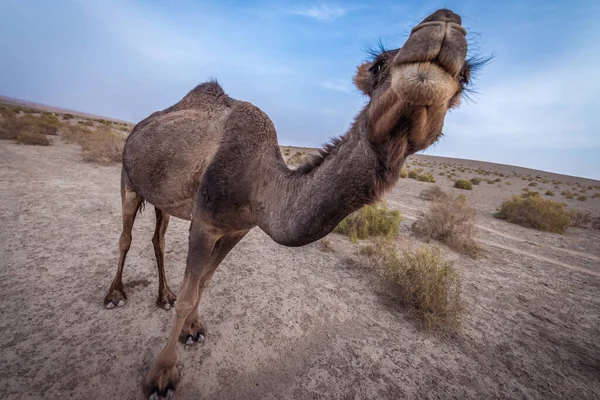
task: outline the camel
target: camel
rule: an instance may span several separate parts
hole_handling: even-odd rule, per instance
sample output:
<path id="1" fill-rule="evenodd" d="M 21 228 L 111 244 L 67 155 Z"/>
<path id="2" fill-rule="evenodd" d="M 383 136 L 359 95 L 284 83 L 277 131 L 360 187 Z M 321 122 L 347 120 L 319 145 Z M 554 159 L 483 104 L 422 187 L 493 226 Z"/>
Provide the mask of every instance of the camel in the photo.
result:
<path id="1" fill-rule="evenodd" d="M 358 67 L 353 80 L 358 89 L 368 97 L 368 102 L 358 114 L 347 132 L 327 145 L 309 162 L 296 169 L 287 168 L 281 154 L 274 125 L 264 112 L 252 104 L 229 97 L 215 80 L 200 84 L 173 106 L 154 113 L 136 125 L 125 144 L 121 178 L 122 218 L 123 229 L 119 241 L 120 254 L 117 273 L 104 302 L 107 308 L 124 305 L 126 299 L 122 283 L 122 272 L 131 241 L 131 231 L 136 215 L 145 201 L 153 205 L 156 212 L 156 228 L 153 240 L 159 275 L 158 305 L 165 308 L 175 305 L 175 317 L 167 342 L 142 382 L 143 393 L 153 398 L 172 395 L 180 380 L 176 366 L 178 341 L 191 344 L 205 339 L 207 329 L 198 312 L 199 303 L 204 289 L 222 260 L 253 227 L 259 227 L 276 242 L 285 246 L 303 246 L 320 239 L 332 231 L 343 218 L 365 205 L 375 203 L 397 182 L 403 162 L 408 156 L 429 146 L 441 136 L 444 119 L 448 110 L 458 106 L 476 65 L 467 59 L 467 40 L 460 16 L 447 9 L 441 9 L 426 18 L 412 30 L 405 44 L 400 49 L 379 51 L 373 58 Z M 164 237 L 171 216 L 190 221 L 188 252 L 182 286 L 177 299 L 167 285 L 164 272 Z"/>

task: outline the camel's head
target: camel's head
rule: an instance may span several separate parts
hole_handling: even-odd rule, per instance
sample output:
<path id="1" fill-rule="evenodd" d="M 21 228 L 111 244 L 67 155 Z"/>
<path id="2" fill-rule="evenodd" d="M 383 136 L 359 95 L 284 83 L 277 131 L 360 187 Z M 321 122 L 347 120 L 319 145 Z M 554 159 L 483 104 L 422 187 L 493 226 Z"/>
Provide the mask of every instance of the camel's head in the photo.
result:
<path id="1" fill-rule="evenodd" d="M 448 109 L 459 105 L 462 93 L 470 81 L 471 65 L 466 59 L 467 49 L 466 31 L 461 24 L 461 17 L 446 9 L 440 9 L 415 26 L 403 47 L 393 50 L 382 50 L 373 55 L 372 60 L 359 66 L 354 81 L 357 87 L 370 98 L 366 115 L 371 131 L 372 140 L 381 141 L 399 134 L 410 124 L 410 136 L 408 140 L 412 152 L 426 148 L 440 136 L 444 117 Z"/>

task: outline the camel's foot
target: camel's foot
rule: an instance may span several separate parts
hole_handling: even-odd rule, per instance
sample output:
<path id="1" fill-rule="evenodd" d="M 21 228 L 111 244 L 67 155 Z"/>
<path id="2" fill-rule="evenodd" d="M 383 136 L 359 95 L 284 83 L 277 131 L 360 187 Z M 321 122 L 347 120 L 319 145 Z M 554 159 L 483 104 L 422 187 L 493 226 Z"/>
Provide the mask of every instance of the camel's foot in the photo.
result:
<path id="1" fill-rule="evenodd" d="M 120 307 L 124 305 L 126 301 L 127 297 L 122 289 L 110 289 L 104 300 L 104 305 L 107 309 L 111 309 L 115 307 Z"/>
<path id="2" fill-rule="evenodd" d="M 175 294 L 167 287 L 166 287 L 160 291 L 158 297 L 156 301 L 157 306 L 166 310 L 170 310 L 175 304 L 176 298 L 177 298 Z"/>
<path id="3" fill-rule="evenodd" d="M 171 399 L 180 380 L 179 374 L 175 366 L 167 367 L 159 367 L 155 365 L 147 375 L 142 384 L 142 388 L 145 396 L 150 400 L 157 400 L 161 398 Z"/>
<path id="4" fill-rule="evenodd" d="M 184 324 L 179 336 L 179 342 L 189 345 L 193 344 L 197 342 L 202 343 L 205 341 L 207 329 L 206 326 L 202 320 L 198 318 L 198 319 L 190 324 Z"/>

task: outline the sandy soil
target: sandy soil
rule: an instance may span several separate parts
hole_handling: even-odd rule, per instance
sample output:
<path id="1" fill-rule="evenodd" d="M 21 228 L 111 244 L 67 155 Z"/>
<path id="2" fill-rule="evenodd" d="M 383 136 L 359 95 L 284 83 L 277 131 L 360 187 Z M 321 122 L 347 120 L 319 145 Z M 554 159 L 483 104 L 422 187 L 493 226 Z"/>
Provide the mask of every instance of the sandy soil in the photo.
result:
<path id="1" fill-rule="evenodd" d="M 410 158 L 411 165 L 433 171 L 441 186 L 450 188 L 450 180 L 437 175 L 443 168 L 483 168 L 512 176 L 494 184 L 483 183 L 467 194 L 478 207 L 478 239 L 486 251 L 478 261 L 445 250 L 463 272 L 467 310 L 462 330 L 456 333 L 423 332 L 409 310 L 399 304 L 397 292 L 374 276 L 354 254 L 357 248 L 337 234 L 327 237 L 335 251 L 324 253 L 318 243 L 301 248 L 286 248 L 273 243 L 261 230 L 254 229 L 223 262 L 200 306 L 210 330 L 205 345 L 179 346 L 181 379 L 177 399 L 361 399 L 365 398 L 548 399 L 600 399 L 600 230 L 571 228 L 563 235 L 543 233 L 494 219 L 491 214 L 507 195 L 520 192 L 529 182 L 516 175 L 539 174 L 562 182 L 554 192 L 570 189 L 599 182 L 477 162 L 418 156 Z M 141 378 L 164 342 L 175 311 L 156 309 L 157 275 L 151 241 L 155 217 L 150 206 L 138 219 L 124 275 L 129 302 L 123 307 L 107 311 L 101 303 L 116 269 L 120 228 L 119 166 L 103 167 L 82 163 L 79 147 L 57 143 L 49 147 L 28 147 L 0 140 L 0 388 L 4 398 L 138 399 Z M 428 206 L 417 195 L 431 184 L 403 178 L 388 197 L 388 204 L 403 212 L 402 236 L 413 242 L 409 227 L 417 213 Z M 186 254 L 187 222 L 173 219 L 167 235 L 166 273 L 174 292 L 180 288 Z M 600 198 L 590 198 L 596 190 L 588 190 L 588 201 L 564 200 L 573 208 L 600 216 Z M 470 178 L 474 173 L 458 173 Z"/>

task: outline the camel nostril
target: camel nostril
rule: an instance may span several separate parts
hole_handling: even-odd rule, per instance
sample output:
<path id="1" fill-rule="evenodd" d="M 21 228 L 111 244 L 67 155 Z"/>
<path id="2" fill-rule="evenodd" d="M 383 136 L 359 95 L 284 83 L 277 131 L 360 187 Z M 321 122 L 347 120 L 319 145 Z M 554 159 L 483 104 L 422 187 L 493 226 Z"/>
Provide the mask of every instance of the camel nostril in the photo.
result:
<path id="1" fill-rule="evenodd" d="M 421 22 L 421 23 L 438 21 L 443 22 L 452 22 L 456 23 L 460 25 L 462 24 L 462 18 L 457 14 L 448 9 L 440 9 L 435 12 Z"/>

